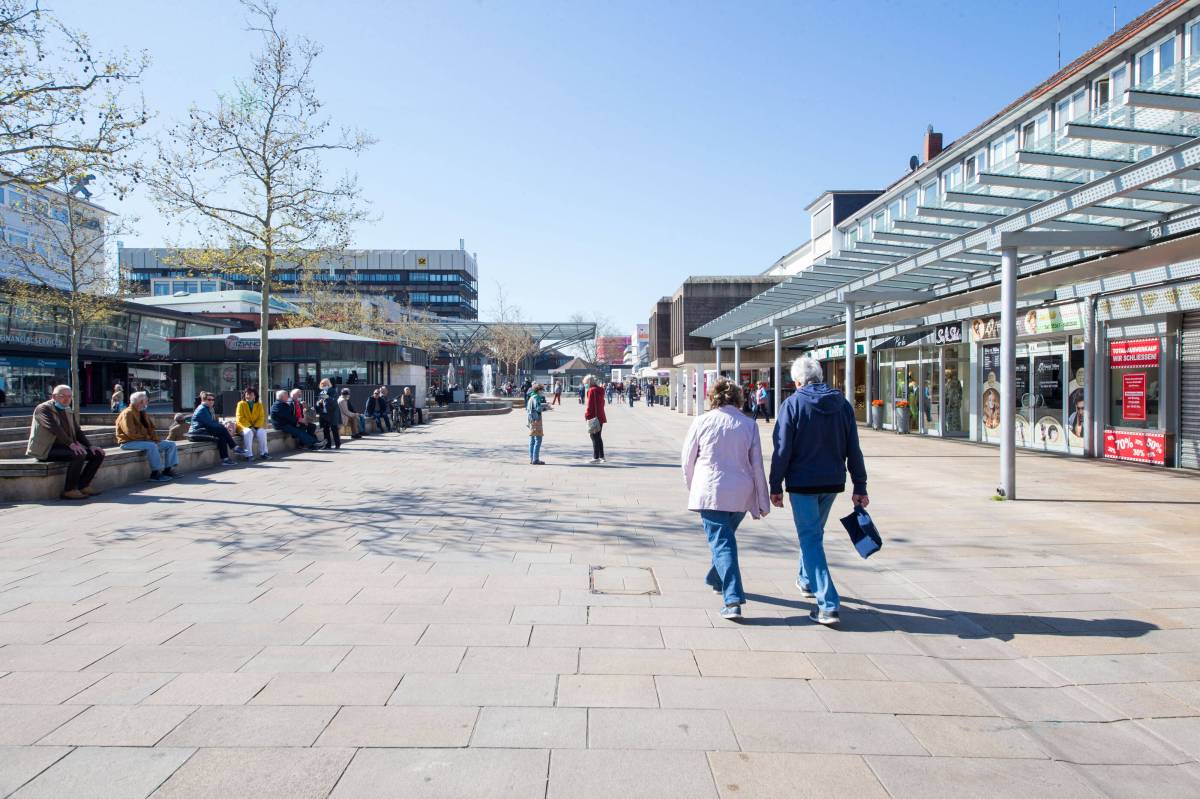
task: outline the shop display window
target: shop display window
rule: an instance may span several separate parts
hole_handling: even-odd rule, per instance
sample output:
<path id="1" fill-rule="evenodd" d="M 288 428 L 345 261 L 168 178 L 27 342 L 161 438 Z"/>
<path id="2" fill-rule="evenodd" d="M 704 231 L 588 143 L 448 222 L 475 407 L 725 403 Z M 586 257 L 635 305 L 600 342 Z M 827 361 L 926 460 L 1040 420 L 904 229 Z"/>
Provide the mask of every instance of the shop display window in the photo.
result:
<path id="1" fill-rule="evenodd" d="M 1127 339 L 1110 342 L 1110 372 L 1109 393 L 1110 399 L 1108 425 L 1112 427 L 1141 430 L 1160 430 L 1160 394 L 1162 379 L 1161 355 L 1162 347 L 1160 338 Z"/>

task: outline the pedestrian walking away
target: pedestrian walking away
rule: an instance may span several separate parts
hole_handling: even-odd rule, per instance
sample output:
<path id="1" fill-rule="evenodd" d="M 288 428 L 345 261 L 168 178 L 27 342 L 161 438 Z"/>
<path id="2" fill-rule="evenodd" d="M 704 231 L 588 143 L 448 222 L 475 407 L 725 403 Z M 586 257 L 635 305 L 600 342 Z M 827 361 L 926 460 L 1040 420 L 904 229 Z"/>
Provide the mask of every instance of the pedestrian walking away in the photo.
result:
<path id="1" fill-rule="evenodd" d="M 690 427 L 681 452 L 681 463 L 688 492 L 688 509 L 699 512 L 711 551 L 711 567 L 705 579 L 706 583 L 723 597 L 722 618 L 738 620 L 742 617 L 741 607 L 745 602 L 735 533 L 748 511 L 755 520 L 767 516 L 770 508 L 759 435 L 755 422 L 742 412 L 742 389 L 733 381 L 720 377 L 710 388 L 707 396 L 709 411 L 698 417 Z"/>
<path id="2" fill-rule="evenodd" d="M 587 429 L 592 442 L 593 450 L 592 464 L 606 463 L 604 446 L 602 435 L 603 426 L 606 422 L 605 407 L 605 390 L 599 385 L 593 376 L 589 375 L 584 378 L 584 387 L 586 391 L 586 400 L 584 417 L 587 424 Z"/>
<path id="3" fill-rule="evenodd" d="M 526 405 L 527 417 L 527 425 L 529 429 L 529 456 L 531 465 L 545 465 L 540 459 L 540 453 L 544 434 L 543 429 L 542 414 L 548 408 L 545 398 L 542 393 L 544 388 L 539 382 L 532 386 Z"/>
<path id="4" fill-rule="evenodd" d="M 842 393 L 824 384 L 821 363 L 809 357 L 800 357 L 791 366 L 791 377 L 799 389 L 782 403 L 774 431 L 769 486 L 772 504 L 782 508 L 785 483 L 799 542 L 799 565 L 796 586 L 806 596 L 814 596 L 817 607 L 808 617 L 812 620 L 829 626 L 839 623 L 840 599 L 830 574 L 823 545 L 823 531 L 836 495 L 844 491 L 848 470 L 852 483 L 852 505 L 865 508 L 869 504 L 865 463 L 860 447 L 853 407 Z"/>
<path id="5" fill-rule="evenodd" d="M 561 405 L 561 397 L 563 389 L 561 382 L 555 381 L 553 384 L 553 395 L 551 405 Z"/>
<path id="6" fill-rule="evenodd" d="M 756 422 L 760 412 L 768 424 L 771 422 L 771 399 L 766 383 L 759 383 L 756 393 L 754 403 L 754 417 Z"/>
<path id="7" fill-rule="evenodd" d="M 92 445 L 70 411 L 73 397 L 72 388 L 66 384 L 53 387 L 50 399 L 36 406 L 32 415 L 30 436 L 26 454 L 40 461 L 64 462 L 68 464 L 61 498 L 78 500 L 102 493 L 89 485 L 106 457 L 103 449 Z"/>

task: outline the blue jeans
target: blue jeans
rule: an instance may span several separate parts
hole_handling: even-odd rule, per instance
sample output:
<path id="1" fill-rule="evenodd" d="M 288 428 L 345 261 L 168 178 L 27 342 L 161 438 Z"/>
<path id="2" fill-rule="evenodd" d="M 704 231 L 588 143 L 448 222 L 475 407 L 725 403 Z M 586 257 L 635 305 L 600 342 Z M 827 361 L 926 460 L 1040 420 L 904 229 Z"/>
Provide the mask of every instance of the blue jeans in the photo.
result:
<path id="1" fill-rule="evenodd" d="M 531 463 L 540 459 L 540 451 L 543 439 L 543 436 L 529 436 L 529 451 Z"/>
<path id="2" fill-rule="evenodd" d="M 712 566 L 705 579 L 706 583 L 712 587 L 721 591 L 726 605 L 743 604 L 745 601 L 740 572 L 735 534 L 737 528 L 745 516 L 745 512 L 736 512 L 709 510 L 700 510 L 712 557 Z"/>
<path id="3" fill-rule="evenodd" d="M 311 447 L 317 443 L 317 439 L 307 431 L 294 424 L 275 424 L 276 429 L 282 430 L 295 438 L 301 445 Z"/>
<path id="4" fill-rule="evenodd" d="M 175 442 L 166 440 L 156 442 L 144 441 L 132 441 L 119 445 L 123 450 L 140 451 L 145 452 L 151 470 L 157 472 L 161 471 L 166 468 L 172 468 L 178 465 L 178 455 Z"/>
<path id="5" fill-rule="evenodd" d="M 840 598 L 834 585 L 829 571 L 823 544 L 824 527 L 837 494 L 833 493 L 819 494 L 788 493 L 798 537 L 800 550 L 798 574 L 798 581 L 812 590 L 819 608 L 826 611 L 838 611 L 840 604 Z"/>

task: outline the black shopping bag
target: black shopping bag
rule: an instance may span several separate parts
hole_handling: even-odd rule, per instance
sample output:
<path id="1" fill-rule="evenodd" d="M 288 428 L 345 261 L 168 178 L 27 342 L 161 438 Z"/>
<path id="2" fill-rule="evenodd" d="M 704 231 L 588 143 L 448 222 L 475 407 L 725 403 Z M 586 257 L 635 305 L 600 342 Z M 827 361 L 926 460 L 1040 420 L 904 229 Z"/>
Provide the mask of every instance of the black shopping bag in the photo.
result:
<path id="1" fill-rule="evenodd" d="M 863 559 L 867 558 L 881 549 L 882 545 L 881 537 L 872 519 L 864 508 L 857 505 L 852 513 L 840 519 L 841 523 L 846 529 L 855 548 Z"/>

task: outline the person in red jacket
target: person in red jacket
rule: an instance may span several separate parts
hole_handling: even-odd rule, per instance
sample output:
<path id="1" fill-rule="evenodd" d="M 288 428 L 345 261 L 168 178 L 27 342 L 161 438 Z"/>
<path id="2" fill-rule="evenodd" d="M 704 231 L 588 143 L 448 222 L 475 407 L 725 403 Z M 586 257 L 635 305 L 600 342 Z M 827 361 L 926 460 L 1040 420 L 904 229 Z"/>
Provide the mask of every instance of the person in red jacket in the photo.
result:
<path id="1" fill-rule="evenodd" d="M 592 441 L 593 449 L 593 458 L 590 463 L 605 463 L 605 454 L 602 436 L 602 429 L 607 420 L 605 414 L 605 400 L 603 388 L 596 384 L 594 377 L 590 375 L 584 378 L 584 383 L 587 387 L 585 409 L 585 419 L 588 423 L 588 431 Z"/>

